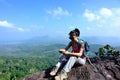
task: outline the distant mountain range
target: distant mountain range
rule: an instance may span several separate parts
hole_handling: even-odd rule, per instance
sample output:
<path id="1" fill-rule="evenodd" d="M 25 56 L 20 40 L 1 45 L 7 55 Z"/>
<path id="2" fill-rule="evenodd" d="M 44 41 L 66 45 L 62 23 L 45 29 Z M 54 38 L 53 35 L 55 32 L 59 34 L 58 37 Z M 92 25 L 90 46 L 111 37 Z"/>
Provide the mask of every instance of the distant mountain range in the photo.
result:
<path id="1" fill-rule="evenodd" d="M 44 36 L 40 37 L 35 37 L 31 39 L 25 41 L 28 42 L 32 43 L 30 42 L 35 43 L 40 43 L 45 45 L 46 44 L 68 44 L 69 40 L 70 42 L 69 38 L 59 36 L 57 37 Z M 84 39 L 90 44 L 96 44 L 103 45 L 110 44 L 112 46 L 117 47 L 115 46 L 120 46 L 120 38 L 114 37 L 79 37 L 83 39 Z"/>
<path id="2" fill-rule="evenodd" d="M 114 37 L 85 37 L 86 40 L 91 44 L 98 44 L 103 45 L 110 44 L 112 46 L 117 47 L 115 46 L 120 46 L 120 38 Z"/>
<path id="3" fill-rule="evenodd" d="M 27 40 L 17 41 L 5 41 L 7 42 L 2 41 L 1 40 L 0 45 L 3 44 L 11 44 L 26 43 L 30 43 L 41 44 L 45 45 L 52 44 L 66 44 L 70 41 L 69 38 L 65 37 L 58 36 L 58 37 L 43 36 L 39 37 L 35 37 Z M 86 39 L 84 40 L 88 41 L 89 44 L 98 44 L 103 45 L 110 44 L 112 46 L 117 47 L 115 46 L 120 46 L 120 38 L 114 37 L 82 37 L 82 39 Z"/>

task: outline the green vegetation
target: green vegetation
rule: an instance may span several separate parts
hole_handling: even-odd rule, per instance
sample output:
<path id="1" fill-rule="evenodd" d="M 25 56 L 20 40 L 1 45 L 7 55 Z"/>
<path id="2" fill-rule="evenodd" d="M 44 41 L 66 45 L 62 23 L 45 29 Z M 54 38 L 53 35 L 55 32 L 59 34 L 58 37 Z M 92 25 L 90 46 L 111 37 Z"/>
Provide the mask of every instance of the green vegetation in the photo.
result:
<path id="1" fill-rule="evenodd" d="M 32 57 L 12 57 L 8 56 L 10 57 L 0 57 L 0 80 L 18 80 L 20 78 L 32 73 L 36 73 L 35 72 L 44 70 L 48 68 L 49 67 L 54 65 L 56 61 L 55 58 L 56 60 L 57 56 L 49 57 L 50 56 L 43 57 L 39 56 L 41 57 L 38 56 L 34 57 L 36 56 Z M 54 54 L 52 55 L 56 55 L 58 54 Z"/>
<path id="2" fill-rule="evenodd" d="M 106 56 L 111 57 L 109 56 L 114 57 L 118 57 L 120 55 L 120 51 L 118 51 L 113 47 L 108 44 L 106 46 L 99 48 L 98 52 L 96 52 L 96 55 L 100 57 Z"/>
<path id="3" fill-rule="evenodd" d="M 32 74 L 36 72 L 42 71 L 50 67 L 51 66 L 55 65 L 56 62 L 58 58 L 59 54 L 58 49 L 63 48 L 66 46 L 61 44 L 48 45 L 32 44 L 15 44 L 13 45 L 4 45 L 0 46 L 0 80 L 18 80 L 23 77 L 28 76 L 26 75 Z M 119 50 L 117 53 L 115 49 L 108 45 L 104 47 L 100 48 L 103 45 L 91 45 L 90 47 L 92 52 L 99 51 L 95 53 L 100 56 L 104 56 L 104 54 L 106 49 L 108 54 L 109 53 L 112 55 L 117 56 L 117 54 L 119 51 L 120 54 L 120 51 Z M 108 48 L 112 49 L 113 50 L 109 50 Z"/>
<path id="4" fill-rule="evenodd" d="M 19 79 L 28 75 L 36 72 L 45 70 L 46 69 L 51 66 L 55 65 L 56 62 L 59 55 L 58 49 L 60 48 L 64 48 L 64 45 L 59 44 L 53 45 L 49 45 L 45 46 L 37 44 L 35 45 L 36 44 L 32 45 L 33 44 L 29 45 L 14 45 L 8 46 L 8 45 L 1 47 L 0 48 L 0 56 L 1 54 L 0 59 L 0 80 L 19 80 Z"/>

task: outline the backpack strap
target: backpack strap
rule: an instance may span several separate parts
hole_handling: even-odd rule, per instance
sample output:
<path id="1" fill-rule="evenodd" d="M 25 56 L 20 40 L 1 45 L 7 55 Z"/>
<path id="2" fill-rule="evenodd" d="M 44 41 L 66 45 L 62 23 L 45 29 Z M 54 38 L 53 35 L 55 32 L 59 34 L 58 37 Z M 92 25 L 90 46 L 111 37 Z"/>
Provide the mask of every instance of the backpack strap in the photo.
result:
<path id="1" fill-rule="evenodd" d="M 78 38 L 78 47 L 80 50 L 81 44 L 80 42 L 83 41 L 85 43 L 83 39 Z"/>
<path id="2" fill-rule="evenodd" d="M 81 44 L 80 42 L 83 41 L 85 43 L 83 39 L 78 38 L 78 47 L 80 50 Z M 85 50 L 83 54 L 86 58 L 85 52 Z"/>
<path id="3" fill-rule="evenodd" d="M 86 41 L 80 38 L 78 38 L 78 47 L 80 50 L 81 44 L 80 42 L 83 41 L 85 45 L 85 46 L 84 46 L 86 50 L 86 44 L 88 45 L 88 43 L 84 42 Z M 89 53 L 90 52 L 85 50 L 84 52 L 84 56 L 88 57 Z M 88 47 L 89 47 L 90 46 L 88 46 Z"/>

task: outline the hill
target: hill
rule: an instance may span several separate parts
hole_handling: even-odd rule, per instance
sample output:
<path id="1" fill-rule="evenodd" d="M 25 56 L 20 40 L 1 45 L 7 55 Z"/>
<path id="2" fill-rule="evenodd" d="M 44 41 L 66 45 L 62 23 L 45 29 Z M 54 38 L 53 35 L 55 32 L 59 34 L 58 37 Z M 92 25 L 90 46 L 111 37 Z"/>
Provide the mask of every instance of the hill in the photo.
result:
<path id="1" fill-rule="evenodd" d="M 116 58 L 112 58 L 114 59 L 108 58 L 104 58 L 106 59 L 101 58 L 97 59 L 99 58 L 91 58 L 92 63 L 94 64 L 95 68 L 91 65 L 88 63 L 84 66 L 74 65 L 74 66 L 71 71 L 71 72 L 68 73 L 68 80 L 120 80 L 120 72 L 119 74 L 120 70 L 120 57 Z M 28 76 L 24 78 L 21 78 L 21 80 L 54 80 L 54 77 L 50 76 L 49 73 L 50 72 L 52 68 L 49 68 L 44 71 L 35 73 Z"/>
<path id="2" fill-rule="evenodd" d="M 64 44 L 47 44 L 43 45 L 39 43 L 28 43 L 30 44 L 26 43 L 22 43 L 20 44 L 12 44 L 0 45 L 0 56 L 21 56 L 25 55 L 23 56 L 29 55 L 33 55 L 34 54 L 35 55 L 43 53 L 52 52 L 50 53 L 58 51 L 58 49 L 63 48 L 65 48 L 66 45 Z M 95 52 L 97 52 L 100 47 L 103 47 L 103 45 L 95 44 L 91 44 L 90 47 L 90 51 L 94 53 Z"/>
<path id="3" fill-rule="evenodd" d="M 38 43 L 34 44 L 36 43 L 27 44 L 29 43 L 24 43 L 22 44 L 12 44 L 4 45 L 0 45 L 0 56 L 21 56 L 25 55 L 23 56 L 29 55 L 27 56 L 41 54 L 51 52 L 56 52 L 57 51 L 58 53 L 58 49 L 63 48 L 66 46 L 63 44 L 54 44 L 48 45 L 50 44 L 46 45 L 36 44 Z"/>

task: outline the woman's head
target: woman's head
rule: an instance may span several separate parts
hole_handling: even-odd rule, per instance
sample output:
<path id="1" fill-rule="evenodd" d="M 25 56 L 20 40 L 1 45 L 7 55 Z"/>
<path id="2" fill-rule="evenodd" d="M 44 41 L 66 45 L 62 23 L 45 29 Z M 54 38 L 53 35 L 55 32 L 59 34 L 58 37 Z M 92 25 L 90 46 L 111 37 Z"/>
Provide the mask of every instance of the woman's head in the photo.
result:
<path id="1" fill-rule="evenodd" d="M 71 37 L 68 37 L 72 40 L 73 40 L 78 37 L 79 37 L 80 33 L 79 29 L 75 28 L 74 30 L 70 31 L 69 36 Z"/>

